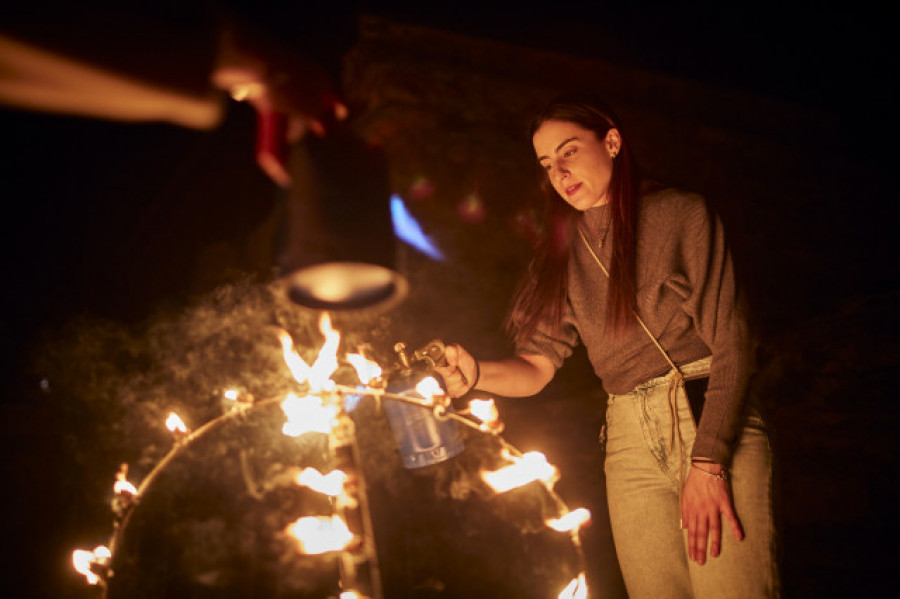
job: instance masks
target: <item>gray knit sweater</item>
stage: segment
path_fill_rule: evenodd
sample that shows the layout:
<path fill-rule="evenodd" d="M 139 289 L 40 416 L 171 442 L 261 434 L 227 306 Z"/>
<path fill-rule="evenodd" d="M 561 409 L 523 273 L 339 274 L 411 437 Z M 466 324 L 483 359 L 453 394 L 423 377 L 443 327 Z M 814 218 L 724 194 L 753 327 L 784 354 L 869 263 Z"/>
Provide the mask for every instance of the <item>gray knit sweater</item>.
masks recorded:
<path fill-rule="evenodd" d="M 710 213 L 702 196 L 673 189 L 660 189 L 640 198 L 637 250 L 637 312 L 675 363 L 680 365 L 711 355 L 711 376 L 692 454 L 727 464 L 742 424 L 744 399 L 751 368 L 749 335 L 736 286 L 734 271 L 721 222 Z M 670 369 L 668 362 L 638 324 L 614 341 L 607 333 L 604 321 L 608 280 L 576 233 L 570 258 L 567 308 L 562 327 L 553 335 L 546 326 L 528 343 L 517 348 L 517 353 L 545 355 L 559 368 L 581 338 L 594 369 L 609 394 L 622 394 Z M 609 223 L 609 209 L 606 205 L 586 210 L 577 223 L 596 251 Z M 610 262 L 610 242 L 597 253 L 608 269 Z"/>

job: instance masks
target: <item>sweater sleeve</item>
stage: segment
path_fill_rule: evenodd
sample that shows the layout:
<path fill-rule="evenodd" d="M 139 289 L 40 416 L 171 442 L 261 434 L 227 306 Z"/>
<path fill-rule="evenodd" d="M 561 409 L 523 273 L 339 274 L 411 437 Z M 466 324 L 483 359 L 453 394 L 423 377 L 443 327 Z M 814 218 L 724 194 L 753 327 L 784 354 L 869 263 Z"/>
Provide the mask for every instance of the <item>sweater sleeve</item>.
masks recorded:
<path fill-rule="evenodd" d="M 683 307 L 693 319 L 699 335 L 711 350 L 711 368 L 705 403 L 692 452 L 693 457 L 706 457 L 720 463 L 728 463 L 741 428 L 743 409 L 751 368 L 750 340 L 743 303 L 737 285 L 731 253 L 728 248 L 722 223 L 708 208 L 702 200 L 688 207 L 681 245 L 686 273 L 691 289 Z"/>
<path fill-rule="evenodd" d="M 516 354 L 536 354 L 544 356 L 551 360 L 556 369 L 560 368 L 565 360 L 572 354 L 579 340 L 579 336 L 574 323 L 574 318 L 571 306 L 567 300 L 564 316 L 558 330 L 554 332 L 548 323 L 542 323 L 530 340 L 516 347 Z"/>

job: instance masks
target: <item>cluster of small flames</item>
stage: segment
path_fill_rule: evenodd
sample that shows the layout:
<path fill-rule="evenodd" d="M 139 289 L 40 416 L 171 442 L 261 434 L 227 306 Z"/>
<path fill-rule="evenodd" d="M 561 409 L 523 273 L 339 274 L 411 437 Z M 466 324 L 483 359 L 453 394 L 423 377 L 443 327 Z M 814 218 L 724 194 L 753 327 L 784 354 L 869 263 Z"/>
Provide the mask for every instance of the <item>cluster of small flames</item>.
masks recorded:
<path fill-rule="evenodd" d="M 320 331 L 325 335 L 325 342 L 312 365 L 307 364 L 294 348 L 292 338 L 285 332 L 280 337 L 285 362 L 297 382 L 308 386 L 307 395 L 288 394 L 281 404 L 286 420 L 281 431 L 286 435 L 294 437 L 313 432 L 331 434 L 342 412 L 341 394 L 388 396 L 382 387 L 369 385 L 382 377 L 381 367 L 361 354 L 348 354 L 345 359 L 354 367 L 363 389 L 341 387 L 330 378 L 339 367 L 337 355 L 341 335 L 332 328 L 327 312 L 320 320 Z M 542 453 L 536 451 L 519 454 L 506 445 L 502 457 L 511 464 L 496 471 L 482 471 L 482 479 L 499 494 L 539 480 L 551 491 L 559 477 L 559 472 Z M 345 550 L 360 542 L 339 515 L 302 517 L 287 527 L 287 532 L 296 539 L 300 553 L 312 555 Z M 305 468 L 296 477 L 297 484 L 332 498 L 335 507 L 355 507 L 356 500 L 346 490 L 347 474 L 336 469 L 324 474 L 313 468 Z M 101 545 L 91 551 L 79 549 L 73 552 L 73 566 L 92 585 L 102 584 L 112 558 L 111 549 Z M 463 413 L 472 419 L 452 415 L 459 421 L 483 432 L 498 434 L 503 428 L 493 399 L 472 399 Z M 588 509 L 578 508 L 545 523 L 554 530 L 574 535 L 591 519 Z M 421 405 L 439 408 L 449 401 L 437 380 L 427 376 L 415 388 L 424 400 L 412 400 Z M 126 507 L 134 504 L 141 491 L 127 480 L 127 465 L 117 473 L 113 491 L 115 500 Z M 560 592 L 557 599 L 585 599 L 588 593 L 583 571 Z M 191 433 L 176 412 L 170 412 L 165 424 L 179 442 Z M 340 593 L 340 599 L 367 599 L 351 589 Z M 224 396 L 235 403 L 240 399 L 238 392 L 228 391 Z"/>

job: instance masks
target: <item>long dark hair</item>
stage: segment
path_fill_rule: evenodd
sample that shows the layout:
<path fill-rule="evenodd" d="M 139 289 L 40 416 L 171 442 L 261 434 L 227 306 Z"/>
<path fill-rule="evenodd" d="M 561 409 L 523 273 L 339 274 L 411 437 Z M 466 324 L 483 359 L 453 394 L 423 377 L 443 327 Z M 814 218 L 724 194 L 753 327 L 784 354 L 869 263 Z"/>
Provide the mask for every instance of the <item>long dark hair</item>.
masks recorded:
<path fill-rule="evenodd" d="M 610 215 L 612 259 L 609 265 L 610 277 L 605 319 L 608 328 L 615 333 L 623 331 L 634 322 L 636 280 L 635 257 L 637 203 L 641 176 L 640 169 L 632 154 L 618 118 L 602 100 L 589 93 L 574 93 L 558 97 L 534 115 L 530 130 L 532 136 L 544 122 L 551 120 L 568 121 L 593 132 L 601 143 L 611 128 L 618 128 L 622 140 L 621 147 L 615 158 L 608 192 Z M 514 295 L 506 326 L 516 345 L 529 341 L 543 321 L 549 322 L 554 332 L 560 326 L 566 306 L 568 262 L 572 243 L 577 234 L 575 227 L 579 213 L 555 192 L 544 169 L 540 169 L 540 184 L 545 200 L 545 217 L 543 229 L 527 271 Z"/>

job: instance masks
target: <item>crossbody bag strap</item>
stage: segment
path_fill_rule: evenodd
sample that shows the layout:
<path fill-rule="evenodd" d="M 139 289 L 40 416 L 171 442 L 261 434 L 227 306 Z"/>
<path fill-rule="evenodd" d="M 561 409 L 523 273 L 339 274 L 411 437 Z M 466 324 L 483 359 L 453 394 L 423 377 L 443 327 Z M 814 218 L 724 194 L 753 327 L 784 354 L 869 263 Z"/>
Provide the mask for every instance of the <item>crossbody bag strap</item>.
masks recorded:
<path fill-rule="evenodd" d="M 677 439 L 679 452 L 680 480 L 683 484 L 684 477 L 683 442 L 680 429 L 677 425 L 677 419 L 678 387 L 684 388 L 685 376 L 649 329 L 635 309 L 631 310 L 637 321 L 677 375 L 670 382 L 668 392 L 668 402 L 670 414 L 670 441 L 669 448 L 671 452 Z M 609 272 L 592 247 L 581 229 L 578 227 L 578 232 L 585 246 L 604 274 L 609 280 Z"/>
<path fill-rule="evenodd" d="M 638 323 L 646 333 L 671 367 L 683 377 L 681 371 L 655 337 L 651 332 L 644 321 L 639 315 L 635 309 L 633 313 Z M 591 246 L 582 230 L 579 227 L 578 232 L 587 249 L 607 278 L 609 278 L 609 272 Z"/>

